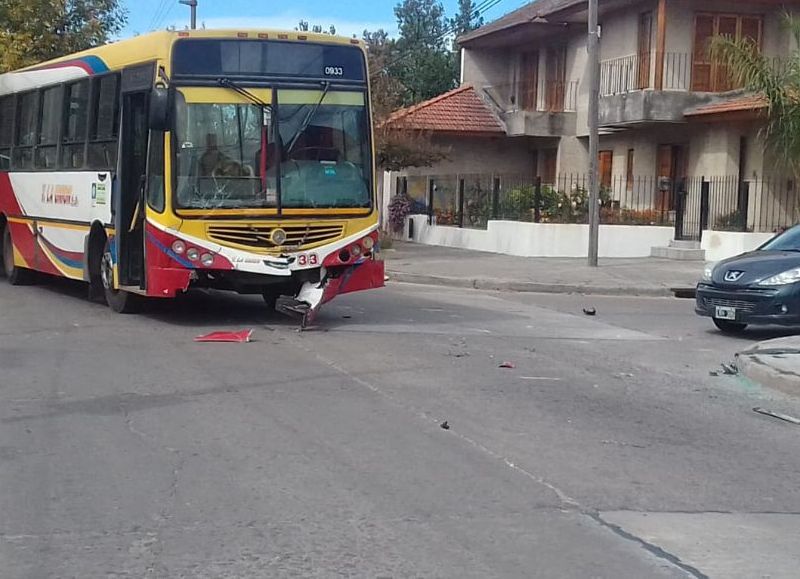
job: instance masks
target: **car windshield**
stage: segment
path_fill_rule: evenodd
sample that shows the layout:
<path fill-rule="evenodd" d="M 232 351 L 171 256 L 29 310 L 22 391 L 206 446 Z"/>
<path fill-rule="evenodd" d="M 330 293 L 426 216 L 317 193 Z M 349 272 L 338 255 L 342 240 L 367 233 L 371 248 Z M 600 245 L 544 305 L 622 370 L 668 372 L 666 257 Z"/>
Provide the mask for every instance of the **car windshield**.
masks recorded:
<path fill-rule="evenodd" d="M 787 230 L 769 241 L 759 249 L 763 251 L 800 251 L 800 226 L 796 226 Z"/>
<path fill-rule="evenodd" d="M 278 178 L 280 178 L 280 204 L 282 208 L 365 208 L 370 206 L 371 162 L 367 112 L 362 92 L 328 92 L 323 100 L 321 91 L 278 91 L 277 115 L 273 115 L 271 109 L 248 103 L 187 103 L 181 94 L 176 100 L 176 173 L 177 177 L 176 206 L 183 209 L 225 209 L 276 208 L 278 204 Z"/>

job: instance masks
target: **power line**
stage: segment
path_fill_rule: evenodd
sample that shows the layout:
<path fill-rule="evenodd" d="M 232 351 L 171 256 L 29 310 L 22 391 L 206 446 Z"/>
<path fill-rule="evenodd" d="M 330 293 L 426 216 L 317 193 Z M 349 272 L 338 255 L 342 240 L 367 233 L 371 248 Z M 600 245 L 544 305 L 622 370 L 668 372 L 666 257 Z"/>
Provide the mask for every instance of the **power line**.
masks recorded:
<path fill-rule="evenodd" d="M 153 16 L 150 22 L 149 29 L 152 30 L 156 27 L 161 14 L 165 9 L 167 5 L 168 0 L 160 0 L 157 8 L 153 14 Z"/>

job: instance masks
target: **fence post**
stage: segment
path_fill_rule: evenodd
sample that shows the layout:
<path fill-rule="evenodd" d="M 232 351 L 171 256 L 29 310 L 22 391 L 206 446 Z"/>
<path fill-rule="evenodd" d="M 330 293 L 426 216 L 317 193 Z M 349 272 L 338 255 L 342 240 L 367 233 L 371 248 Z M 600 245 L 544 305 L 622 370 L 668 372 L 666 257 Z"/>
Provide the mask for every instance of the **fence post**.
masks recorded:
<path fill-rule="evenodd" d="M 499 212 L 499 203 L 500 181 L 500 177 L 494 177 L 492 185 L 492 219 L 495 220 L 498 218 Z"/>
<path fill-rule="evenodd" d="M 701 186 L 700 212 L 698 240 L 702 241 L 702 232 L 707 229 L 709 213 L 709 205 L 710 183 L 703 176 Z"/>
<path fill-rule="evenodd" d="M 686 178 L 682 178 L 678 184 L 675 197 L 675 240 L 681 240 L 684 236 L 684 222 L 686 193 Z"/>
<path fill-rule="evenodd" d="M 428 182 L 428 197 L 427 202 L 428 224 L 431 225 L 433 224 L 434 209 L 434 202 L 435 182 L 433 178 L 431 177 Z"/>
<path fill-rule="evenodd" d="M 464 220 L 465 196 L 465 181 L 463 178 L 459 178 L 458 183 L 458 195 L 457 199 L 458 207 L 458 226 L 463 228 Z"/>
<path fill-rule="evenodd" d="M 742 180 L 739 183 L 738 210 L 738 214 L 740 223 L 741 231 L 745 233 L 748 229 L 747 227 L 749 207 L 749 189 L 750 183 Z"/>
<path fill-rule="evenodd" d="M 407 176 L 403 176 L 401 181 L 402 187 L 402 192 L 404 196 L 408 196 L 408 178 Z"/>
<path fill-rule="evenodd" d="M 542 180 L 540 176 L 535 177 L 535 184 L 533 200 L 534 204 L 534 222 L 538 224 L 541 220 L 542 190 Z"/>

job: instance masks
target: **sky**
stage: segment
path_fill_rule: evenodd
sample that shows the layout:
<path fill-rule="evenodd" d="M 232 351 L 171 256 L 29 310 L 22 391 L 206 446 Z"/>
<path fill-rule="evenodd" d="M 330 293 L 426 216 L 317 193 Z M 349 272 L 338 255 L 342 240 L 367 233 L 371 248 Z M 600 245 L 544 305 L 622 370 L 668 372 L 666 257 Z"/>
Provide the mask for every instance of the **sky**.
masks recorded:
<path fill-rule="evenodd" d="M 198 27 L 204 22 L 207 28 L 257 28 L 294 29 L 301 19 L 327 27 L 334 24 L 338 34 L 360 36 L 364 29 L 374 30 L 381 28 L 393 33 L 397 30 L 393 10 L 398 0 L 283 0 L 198 0 Z M 189 22 L 189 7 L 179 4 L 177 0 L 122 0 L 129 12 L 128 24 L 121 36 L 125 37 L 173 25 L 182 28 Z M 524 4 L 527 0 L 502 0 L 484 15 L 485 21 L 491 21 Z M 442 0 L 447 16 L 453 16 L 457 10 L 458 0 Z"/>

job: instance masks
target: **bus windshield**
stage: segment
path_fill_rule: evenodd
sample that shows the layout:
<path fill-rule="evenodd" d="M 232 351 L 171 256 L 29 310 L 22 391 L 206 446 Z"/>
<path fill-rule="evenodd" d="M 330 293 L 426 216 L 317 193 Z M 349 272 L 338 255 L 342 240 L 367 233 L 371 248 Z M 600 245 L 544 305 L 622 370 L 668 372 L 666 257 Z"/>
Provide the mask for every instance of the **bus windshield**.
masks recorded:
<path fill-rule="evenodd" d="M 280 204 L 282 208 L 365 208 L 370 206 L 371 162 L 366 101 L 363 92 L 330 92 L 324 95 L 321 91 L 278 90 L 276 111 L 248 103 L 191 103 L 182 98 L 176 99 L 176 135 L 177 207 L 185 209 L 229 209 L 274 208 L 278 207 L 278 183 L 280 179 Z"/>

